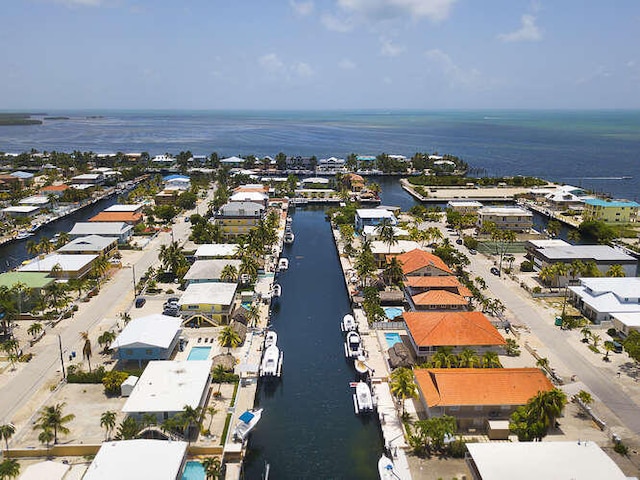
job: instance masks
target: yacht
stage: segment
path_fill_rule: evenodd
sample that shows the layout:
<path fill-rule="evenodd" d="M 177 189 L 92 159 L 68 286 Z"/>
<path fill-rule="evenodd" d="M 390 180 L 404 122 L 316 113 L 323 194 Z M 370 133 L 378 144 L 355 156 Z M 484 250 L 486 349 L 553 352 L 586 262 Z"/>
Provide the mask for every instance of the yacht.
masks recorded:
<path fill-rule="evenodd" d="M 259 369 L 260 377 L 265 378 L 273 378 L 281 376 L 283 359 L 283 354 L 277 346 L 274 344 L 265 349 L 262 361 Z"/>
<path fill-rule="evenodd" d="M 281 296 L 282 290 L 281 286 L 279 284 L 275 283 L 272 287 L 271 293 L 271 297 L 273 298 L 277 298 Z"/>
<path fill-rule="evenodd" d="M 394 465 L 391 459 L 386 456 L 387 455 L 382 454 L 378 462 L 378 469 L 380 480 L 396 480 L 400 478 L 398 474 L 394 472 Z"/>
<path fill-rule="evenodd" d="M 352 314 L 345 314 L 341 323 L 341 328 L 342 332 L 357 331 L 358 329 L 358 325 L 354 318 Z"/>
<path fill-rule="evenodd" d="M 264 346 L 265 350 L 269 347 L 273 345 L 276 345 L 277 341 L 277 333 L 274 331 L 268 331 L 265 336 Z"/>
<path fill-rule="evenodd" d="M 351 331 L 347 333 L 346 338 L 344 345 L 345 355 L 348 358 L 357 358 L 363 355 L 363 351 L 361 339 L 359 334 L 355 331 Z"/>
<path fill-rule="evenodd" d="M 278 263 L 278 267 L 277 268 L 278 272 L 282 272 L 288 270 L 289 264 L 289 262 L 287 258 L 280 258 Z"/>
<path fill-rule="evenodd" d="M 28 238 L 34 235 L 34 234 L 27 231 L 21 231 L 16 235 L 15 239 L 19 240 Z"/>
<path fill-rule="evenodd" d="M 365 357 L 361 355 L 354 360 L 354 364 L 356 371 L 361 377 L 365 377 L 372 369 L 367 365 L 365 361 Z"/>
<path fill-rule="evenodd" d="M 294 233 L 291 231 L 289 230 L 285 233 L 284 238 L 284 243 L 289 245 L 294 243 L 295 237 Z"/>
<path fill-rule="evenodd" d="M 234 439 L 244 442 L 250 432 L 256 425 L 259 421 L 262 415 L 263 409 L 259 409 L 255 410 L 248 410 L 243 413 L 238 419 L 239 421 L 234 430 L 233 435 Z"/>
<path fill-rule="evenodd" d="M 353 396 L 354 407 L 356 415 L 367 414 L 373 412 L 374 408 L 374 402 L 370 387 L 366 382 L 361 381 L 356 383 L 356 390 Z"/>

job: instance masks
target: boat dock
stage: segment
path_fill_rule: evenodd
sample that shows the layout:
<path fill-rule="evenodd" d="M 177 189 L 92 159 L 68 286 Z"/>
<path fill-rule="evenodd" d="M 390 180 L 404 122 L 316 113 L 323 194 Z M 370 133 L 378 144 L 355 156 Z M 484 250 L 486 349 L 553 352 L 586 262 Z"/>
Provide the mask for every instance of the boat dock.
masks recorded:
<path fill-rule="evenodd" d="M 455 187 L 439 187 L 423 186 L 421 190 L 425 193 L 420 193 L 408 180 L 403 178 L 400 182 L 403 189 L 418 201 L 425 203 L 445 203 L 449 201 L 468 201 L 491 202 L 505 203 L 514 202 L 517 196 L 528 192 L 531 188 L 505 186 L 489 187 L 465 186 Z"/>
<path fill-rule="evenodd" d="M 542 205 L 539 205 L 534 202 L 525 200 L 521 200 L 517 203 L 521 206 L 534 211 L 544 216 L 558 221 L 572 228 L 578 228 L 581 222 L 581 216 L 577 219 L 564 216 L 559 213 L 561 212 L 554 211 Z"/>

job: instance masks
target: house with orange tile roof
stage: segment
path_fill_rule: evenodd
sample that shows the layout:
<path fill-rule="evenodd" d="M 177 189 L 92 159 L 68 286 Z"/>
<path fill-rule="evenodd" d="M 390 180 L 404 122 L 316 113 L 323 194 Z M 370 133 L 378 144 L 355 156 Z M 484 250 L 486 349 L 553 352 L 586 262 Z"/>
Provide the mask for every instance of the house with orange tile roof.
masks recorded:
<path fill-rule="evenodd" d="M 444 276 L 454 274 L 451 270 L 440 257 L 424 250 L 417 248 L 396 257 L 401 262 L 404 275 L 407 277 L 414 276 Z"/>
<path fill-rule="evenodd" d="M 143 218 L 143 215 L 139 213 L 129 212 L 106 212 L 104 211 L 89 219 L 89 222 L 123 222 L 129 225 L 136 225 L 142 222 Z"/>
<path fill-rule="evenodd" d="M 488 421 L 507 420 L 516 408 L 525 404 L 541 391 L 549 391 L 555 388 L 543 372 L 537 368 L 486 368 L 424 369 L 416 368 L 414 372 L 420 399 L 428 417 L 452 416 L 456 418 L 458 431 L 473 429 L 484 432 L 488 427 Z"/>
<path fill-rule="evenodd" d="M 44 187 L 40 190 L 40 193 L 45 196 L 54 195 L 59 198 L 63 195 L 65 191 L 69 189 L 69 186 L 65 184 L 60 184 L 58 185 L 51 185 Z"/>
<path fill-rule="evenodd" d="M 431 290 L 409 297 L 409 302 L 413 310 L 422 311 L 444 310 L 445 311 L 455 310 L 460 311 L 469 309 L 469 301 L 459 294 L 450 292 L 446 290 L 436 290 Z"/>
<path fill-rule="evenodd" d="M 468 288 L 461 284 L 457 277 L 452 275 L 450 276 L 431 276 L 427 277 L 421 276 L 408 276 L 404 282 L 404 285 L 411 296 L 433 290 L 444 290 L 461 296 L 468 300 L 472 298 L 473 294 Z"/>
<path fill-rule="evenodd" d="M 474 311 L 461 311 L 459 312 L 404 312 L 402 316 L 414 351 L 419 360 L 426 360 L 443 347 L 451 348 L 453 353 L 458 353 L 466 348 L 474 349 L 480 356 L 488 351 L 503 352 L 507 342 L 482 312 Z"/>

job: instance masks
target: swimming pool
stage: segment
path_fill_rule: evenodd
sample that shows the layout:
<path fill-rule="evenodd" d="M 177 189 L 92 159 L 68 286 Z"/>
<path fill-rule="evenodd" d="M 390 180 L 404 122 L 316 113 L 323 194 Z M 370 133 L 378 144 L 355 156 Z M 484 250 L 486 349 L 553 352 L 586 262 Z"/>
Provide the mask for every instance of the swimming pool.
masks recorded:
<path fill-rule="evenodd" d="M 182 480 L 205 480 L 205 472 L 202 463 L 195 461 L 188 461 L 185 466 L 184 472 L 183 473 Z"/>
<path fill-rule="evenodd" d="M 385 314 L 389 320 L 394 320 L 397 316 L 401 316 L 404 311 L 405 310 L 401 307 L 383 307 Z"/>
<path fill-rule="evenodd" d="M 385 337 L 388 347 L 389 348 L 393 347 L 394 344 L 399 343 L 403 343 L 399 333 L 385 333 Z"/>
<path fill-rule="evenodd" d="M 197 347 L 192 347 L 189 353 L 187 360 L 191 361 L 192 360 L 207 360 L 209 356 L 210 350 L 211 352 L 211 347 L 201 347 L 195 346 Z"/>

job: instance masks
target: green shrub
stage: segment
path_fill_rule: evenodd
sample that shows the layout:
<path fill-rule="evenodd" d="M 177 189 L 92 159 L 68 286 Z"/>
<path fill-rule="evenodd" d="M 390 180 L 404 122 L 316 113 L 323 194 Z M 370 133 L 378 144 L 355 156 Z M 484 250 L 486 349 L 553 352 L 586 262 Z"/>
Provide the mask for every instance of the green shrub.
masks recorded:
<path fill-rule="evenodd" d="M 127 372 L 119 371 L 110 371 L 103 376 L 102 382 L 104 386 L 105 393 L 108 395 L 121 395 L 121 386 L 124 381 L 131 375 Z"/>
<path fill-rule="evenodd" d="M 464 458 L 467 451 L 466 442 L 461 439 L 457 439 L 448 445 L 448 455 L 454 458 Z"/>
<path fill-rule="evenodd" d="M 102 383 L 106 372 L 105 371 L 104 367 L 101 366 L 94 370 L 90 372 L 86 372 L 80 369 L 73 365 L 68 367 L 67 374 L 67 383 L 88 384 L 97 384 Z"/>
<path fill-rule="evenodd" d="M 614 451 L 619 454 L 625 456 L 628 454 L 628 447 L 621 442 L 617 442 L 614 446 Z"/>
<path fill-rule="evenodd" d="M 520 271 L 523 272 L 533 272 L 534 268 L 533 266 L 533 262 L 526 260 L 522 262 L 520 266 Z"/>
<path fill-rule="evenodd" d="M 607 330 L 607 334 L 612 337 L 615 338 L 617 338 L 618 337 L 618 333 L 616 329 L 614 328 L 610 328 Z"/>
<path fill-rule="evenodd" d="M 532 290 L 532 291 L 534 294 L 538 294 L 542 291 L 540 286 L 535 286 Z"/>
<path fill-rule="evenodd" d="M 477 249 L 478 245 L 478 240 L 472 237 L 468 236 L 464 236 L 463 238 L 463 242 L 466 248 L 471 249 Z"/>

